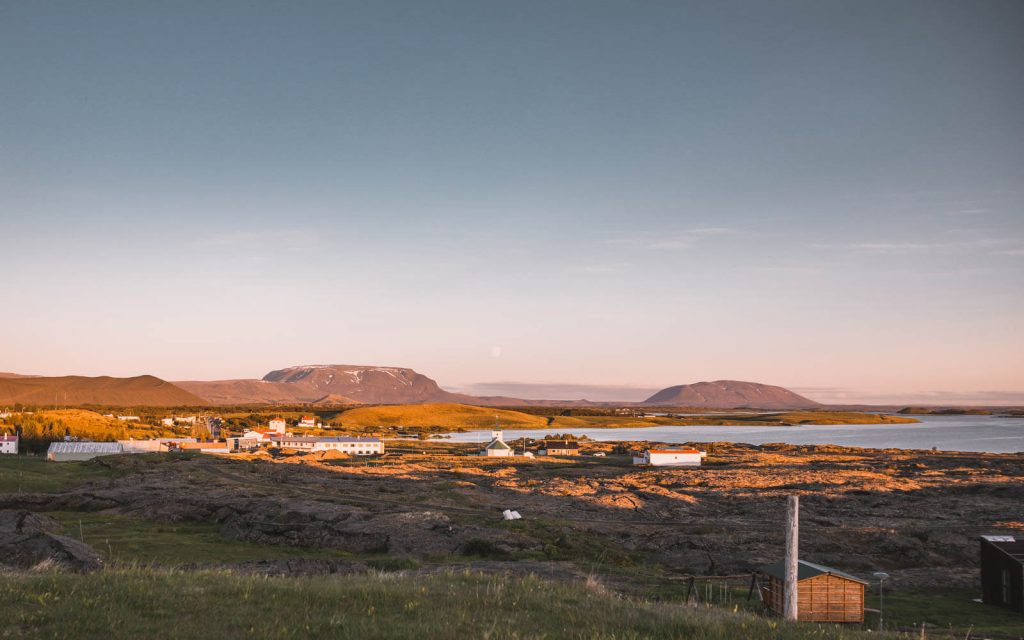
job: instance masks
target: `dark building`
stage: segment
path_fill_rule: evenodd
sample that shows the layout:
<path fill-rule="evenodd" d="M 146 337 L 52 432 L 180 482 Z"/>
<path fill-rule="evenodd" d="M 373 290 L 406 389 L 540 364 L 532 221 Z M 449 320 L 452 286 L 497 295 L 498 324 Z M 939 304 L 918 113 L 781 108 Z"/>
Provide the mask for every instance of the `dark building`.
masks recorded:
<path fill-rule="evenodd" d="M 1015 611 L 1024 613 L 1024 539 L 1016 539 L 1012 536 L 1004 535 L 985 535 L 980 538 L 981 579 L 984 603 L 1005 607 Z"/>
<path fill-rule="evenodd" d="M 546 440 L 540 453 L 543 455 L 554 456 L 572 456 L 579 455 L 579 446 L 577 442 L 573 441 L 557 440 Z"/>

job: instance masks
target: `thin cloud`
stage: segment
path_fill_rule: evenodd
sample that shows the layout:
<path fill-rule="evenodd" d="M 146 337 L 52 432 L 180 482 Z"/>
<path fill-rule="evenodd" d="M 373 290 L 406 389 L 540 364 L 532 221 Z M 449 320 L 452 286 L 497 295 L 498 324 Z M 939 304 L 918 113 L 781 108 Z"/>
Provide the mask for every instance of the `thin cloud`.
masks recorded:
<path fill-rule="evenodd" d="M 983 253 L 991 255 L 1020 255 L 1024 250 L 1024 241 L 1010 238 L 978 237 L 964 240 L 924 242 L 865 242 L 842 244 L 818 243 L 809 243 L 807 247 L 820 250 L 841 251 L 856 255 L 896 255 L 939 252 L 946 253 Z M 946 234 L 955 235 L 971 232 L 963 230 L 950 230 Z"/>
<path fill-rule="evenodd" d="M 622 271 L 630 265 L 627 263 L 615 263 L 613 264 L 596 264 L 573 267 L 568 270 L 573 273 L 590 274 L 597 274 L 616 273 Z"/>
<path fill-rule="evenodd" d="M 288 229 L 284 230 L 242 230 L 210 234 L 197 239 L 194 244 L 198 247 L 203 248 L 236 249 L 251 249 L 272 251 L 297 251 L 306 250 L 319 243 L 319 235 L 310 230 L 302 229 Z"/>
<path fill-rule="evenodd" d="M 672 251 L 679 250 L 687 250 L 708 239 L 736 233 L 735 229 L 723 227 L 701 227 L 692 229 L 668 233 L 640 232 L 608 239 L 605 243 L 610 245 Z"/>
<path fill-rule="evenodd" d="M 985 208 L 967 208 L 951 211 L 947 211 L 945 215 L 953 216 L 957 216 L 961 215 L 966 216 L 971 216 L 984 215 L 989 213 L 993 210 Z"/>
<path fill-rule="evenodd" d="M 1017 406 L 1024 404 L 1024 391 L 981 391 L 965 392 L 932 390 L 901 392 L 875 392 L 839 387 L 788 387 L 796 393 L 827 404 L 864 404 L 909 405 L 913 404 L 943 406 L 960 405 Z"/>
<path fill-rule="evenodd" d="M 637 387 L 626 385 L 575 384 L 569 383 L 534 383 L 506 381 L 474 383 L 457 388 L 460 392 L 486 396 L 509 396 L 532 400 L 573 400 L 584 399 L 595 401 L 639 402 L 644 400 L 661 389 L 652 387 Z"/>

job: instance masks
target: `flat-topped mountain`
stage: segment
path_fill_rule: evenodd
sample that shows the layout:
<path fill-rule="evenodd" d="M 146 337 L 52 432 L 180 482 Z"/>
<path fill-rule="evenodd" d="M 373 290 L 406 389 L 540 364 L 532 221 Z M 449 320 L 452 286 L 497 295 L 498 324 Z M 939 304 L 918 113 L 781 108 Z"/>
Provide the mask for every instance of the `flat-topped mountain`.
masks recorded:
<path fill-rule="evenodd" d="M 654 394 L 641 404 L 701 408 L 752 408 L 774 410 L 819 408 L 821 404 L 781 387 L 751 382 L 724 380 L 709 382 L 700 382 L 669 387 Z"/>
<path fill-rule="evenodd" d="M 288 402 L 330 404 L 416 404 L 428 402 L 460 402 L 464 397 L 442 390 L 434 380 L 408 368 L 359 365 L 304 365 L 272 371 L 259 380 L 190 381 L 175 383 L 183 388 L 214 403 L 222 404 L 275 403 Z"/>
<path fill-rule="evenodd" d="M 441 389 L 434 380 L 411 369 L 407 368 L 354 365 L 307 365 L 287 368 L 270 372 L 262 378 L 266 382 L 276 382 L 298 385 L 310 390 L 311 401 L 330 395 L 342 396 L 362 403 L 387 404 L 434 402 L 455 400 L 455 395 Z"/>
<path fill-rule="evenodd" d="M 72 376 L 50 377 L 34 376 L 14 377 L 8 376 L 0 377 L 0 404 L 80 405 L 87 404 L 129 406 L 178 406 L 207 404 L 203 399 L 167 381 L 148 375 L 125 378 Z"/>

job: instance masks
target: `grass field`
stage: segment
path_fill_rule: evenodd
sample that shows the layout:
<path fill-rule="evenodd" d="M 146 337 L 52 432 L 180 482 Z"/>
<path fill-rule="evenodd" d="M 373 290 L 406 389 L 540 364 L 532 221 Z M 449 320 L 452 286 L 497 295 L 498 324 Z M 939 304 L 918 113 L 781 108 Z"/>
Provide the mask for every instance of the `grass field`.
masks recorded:
<path fill-rule="evenodd" d="M 555 421 L 562 426 L 587 426 L 587 423 L 577 418 L 549 418 L 515 411 L 486 408 L 456 404 L 424 404 L 416 405 L 379 406 L 351 409 L 341 414 L 333 421 L 343 426 L 364 427 L 400 425 L 405 426 L 432 427 L 441 427 L 447 430 L 469 429 L 473 430 L 494 428 L 496 417 L 501 428 L 546 428 Z"/>
<path fill-rule="evenodd" d="M 669 425 L 747 425 L 772 426 L 806 424 L 853 424 L 914 423 L 919 421 L 913 418 L 855 412 L 801 411 L 750 414 L 746 413 L 691 415 L 677 417 L 593 416 L 543 416 L 511 410 L 488 408 L 456 404 L 425 404 L 421 405 L 396 405 L 355 408 L 342 413 L 332 420 L 333 425 L 359 429 L 398 425 L 413 428 L 426 428 L 432 431 L 480 430 L 494 428 L 496 421 L 501 428 L 532 429 L 615 428 Z"/>
<path fill-rule="evenodd" d="M 1024 638 L 1024 615 L 1001 608 L 976 602 L 980 595 L 979 591 L 965 590 L 936 589 L 932 591 L 906 591 L 886 592 L 884 599 L 884 622 L 887 629 L 919 629 L 924 622 L 927 638 L 964 638 L 970 633 L 971 638 L 996 638 L 1015 639 Z M 873 593 L 866 598 L 865 606 L 877 610 L 879 605 L 877 594 Z M 877 625 L 877 614 L 869 614 L 868 623 L 872 626 Z"/>
<path fill-rule="evenodd" d="M 851 629 L 813 625 L 790 625 L 771 619 L 727 611 L 630 600 L 612 594 L 597 583 L 558 584 L 533 578 L 511 578 L 464 573 L 427 576 L 379 574 L 305 578 L 269 578 L 214 572 L 188 573 L 136 569 L 83 575 L 18 575 L 0 582 L 0 616 L 4 621 L 0 638 L 302 638 L 414 638 L 421 639 L 481 638 L 500 639 L 565 638 L 595 639 L 688 638 L 709 640 L 756 639 L 859 639 L 879 636 Z"/>
<path fill-rule="evenodd" d="M 0 493 L 22 492 L 56 492 L 80 483 L 114 475 L 115 471 L 98 464 L 94 461 L 82 462 L 48 463 L 43 456 L 4 455 L 0 457 Z"/>
<path fill-rule="evenodd" d="M 187 564 L 230 563 L 252 560 L 271 560 L 297 558 L 350 558 L 350 554 L 335 550 L 261 545 L 226 539 L 220 536 L 217 525 L 202 523 L 161 523 L 99 512 L 46 512 L 48 516 L 53 517 L 64 524 L 64 534 L 88 543 L 109 562 L 125 564 L 158 564 L 170 566 Z"/>

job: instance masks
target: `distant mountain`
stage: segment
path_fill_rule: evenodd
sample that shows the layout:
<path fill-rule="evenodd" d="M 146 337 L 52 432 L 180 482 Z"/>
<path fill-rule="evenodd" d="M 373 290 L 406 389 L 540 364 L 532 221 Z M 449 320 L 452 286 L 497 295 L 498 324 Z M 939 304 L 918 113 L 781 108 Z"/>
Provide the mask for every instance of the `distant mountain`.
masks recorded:
<path fill-rule="evenodd" d="M 174 381 L 175 385 L 206 400 L 207 404 L 222 405 L 245 404 L 303 404 L 312 401 L 306 389 L 284 383 L 274 383 L 256 379 L 235 379 L 231 380 L 201 381 Z"/>
<path fill-rule="evenodd" d="M 177 406 L 206 404 L 204 400 L 167 381 L 148 375 L 127 378 L 70 376 L 56 377 L 27 376 L 13 377 L 8 375 L 0 378 L 0 404 L 28 404 L 67 406 L 87 404 L 126 406 Z"/>
<path fill-rule="evenodd" d="M 821 408 L 821 404 L 799 395 L 781 387 L 750 382 L 721 380 L 712 382 L 703 382 L 669 387 L 654 394 L 641 404 L 701 408 L 752 408 L 773 410 L 792 409 L 808 409 Z"/>
<path fill-rule="evenodd" d="M 466 397 L 445 391 L 432 379 L 408 368 L 355 365 L 305 365 L 276 370 L 265 375 L 262 380 L 191 381 L 177 382 L 179 386 L 216 404 L 281 403 L 287 402 L 329 404 L 417 404 L 431 402 L 462 402 Z"/>

